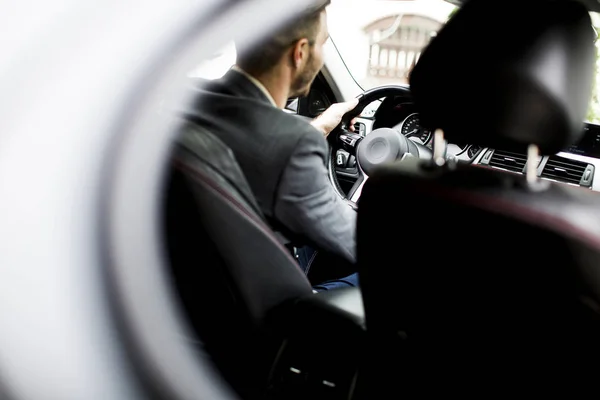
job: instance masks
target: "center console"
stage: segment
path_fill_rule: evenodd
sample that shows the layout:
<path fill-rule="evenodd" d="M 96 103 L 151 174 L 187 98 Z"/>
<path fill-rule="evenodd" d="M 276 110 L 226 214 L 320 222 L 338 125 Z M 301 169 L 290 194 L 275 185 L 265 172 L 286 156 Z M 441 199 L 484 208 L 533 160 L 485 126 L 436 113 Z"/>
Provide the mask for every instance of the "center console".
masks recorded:
<path fill-rule="evenodd" d="M 285 339 L 272 369 L 269 386 L 269 398 L 290 399 L 325 398 L 329 400 L 345 400 L 352 397 L 360 363 L 361 350 L 365 344 L 365 323 L 362 296 L 359 288 L 353 287 L 320 292 L 299 300 L 291 307 L 286 307 L 284 315 L 277 318 L 279 327 Z"/>
<path fill-rule="evenodd" d="M 586 123 L 584 126 L 584 134 L 581 140 L 576 144 L 564 149 L 564 152 L 592 158 L 600 159 L 600 126 L 594 124 Z"/>

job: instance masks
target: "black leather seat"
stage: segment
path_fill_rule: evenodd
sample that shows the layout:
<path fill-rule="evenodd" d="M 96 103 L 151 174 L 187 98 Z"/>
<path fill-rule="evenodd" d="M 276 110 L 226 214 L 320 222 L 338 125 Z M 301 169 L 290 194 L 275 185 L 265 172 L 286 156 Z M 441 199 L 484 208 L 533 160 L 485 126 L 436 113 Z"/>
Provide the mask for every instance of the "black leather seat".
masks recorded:
<path fill-rule="evenodd" d="M 200 345 L 204 346 L 228 381 L 246 398 L 263 398 L 266 392 L 283 394 L 289 391 L 286 373 L 299 368 L 298 359 L 290 354 L 303 354 L 302 374 L 306 374 L 306 360 L 320 360 L 316 352 L 325 349 L 337 364 L 337 354 L 351 342 L 355 345 L 364 329 L 364 315 L 359 288 L 314 294 L 308 279 L 285 247 L 280 244 L 270 228 L 265 224 L 260 210 L 230 149 L 208 131 L 191 123 L 183 123 L 173 154 L 165 201 L 165 227 L 168 256 L 175 283 L 182 299 L 182 303 L 198 335 Z M 337 367 L 331 365 L 321 371 L 326 374 Z M 345 366 L 351 366 L 351 361 L 344 357 Z M 340 383 L 339 390 L 345 389 Z"/>
<path fill-rule="evenodd" d="M 184 127 L 173 156 L 173 166 L 167 193 L 167 237 L 170 262 L 185 307 L 200 337 L 217 364 L 238 388 L 251 385 L 269 365 L 249 365 L 249 361 L 269 360 L 268 352 L 276 352 L 278 343 L 274 342 L 271 349 L 264 331 L 267 314 L 277 306 L 312 293 L 310 285 L 304 274 L 285 248 L 281 247 L 261 218 L 260 211 L 230 150 L 219 140 L 210 133 L 190 124 Z"/>
<path fill-rule="evenodd" d="M 527 181 L 525 176 L 472 166 L 434 165 L 409 159 L 380 169 L 367 182 L 362 193 L 358 222 L 358 259 L 368 332 L 372 335 L 374 366 L 392 360 L 391 368 L 379 368 L 371 375 L 387 389 L 422 397 L 437 394 L 483 397 L 496 394 L 556 394 L 566 389 L 570 395 L 596 387 L 600 370 L 600 195 L 585 189 L 547 182 Z M 470 0 L 448 23 L 423 53 L 410 78 L 413 95 L 425 127 L 443 130 L 447 141 L 526 151 L 530 144 L 536 145 L 542 155 L 554 154 L 578 139 L 590 96 L 595 54 L 591 24 L 586 8 L 573 1 L 531 1 L 525 9 L 520 1 Z M 380 224 L 392 225 L 393 236 L 382 230 Z M 478 44 L 477 32 L 485 32 L 484 46 Z"/>

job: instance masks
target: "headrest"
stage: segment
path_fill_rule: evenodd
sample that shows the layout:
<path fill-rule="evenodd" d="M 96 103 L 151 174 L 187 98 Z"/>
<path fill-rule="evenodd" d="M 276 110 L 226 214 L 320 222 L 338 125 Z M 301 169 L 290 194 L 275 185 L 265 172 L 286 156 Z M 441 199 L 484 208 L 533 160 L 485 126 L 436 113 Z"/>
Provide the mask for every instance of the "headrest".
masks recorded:
<path fill-rule="evenodd" d="M 574 143 L 580 138 L 591 95 L 596 53 L 594 42 L 595 34 L 587 9 L 579 3 L 566 0 L 470 0 L 465 3 L 440 31 L 423 52 L 410 76 L 410 85 L 423 127 L 433 129 L 442 128 L 446 139 L 451 142 L 475 144 L 495 148 L 523 150 L 530 144 L 538 144 L 541 154 L 554 154 Z"/>

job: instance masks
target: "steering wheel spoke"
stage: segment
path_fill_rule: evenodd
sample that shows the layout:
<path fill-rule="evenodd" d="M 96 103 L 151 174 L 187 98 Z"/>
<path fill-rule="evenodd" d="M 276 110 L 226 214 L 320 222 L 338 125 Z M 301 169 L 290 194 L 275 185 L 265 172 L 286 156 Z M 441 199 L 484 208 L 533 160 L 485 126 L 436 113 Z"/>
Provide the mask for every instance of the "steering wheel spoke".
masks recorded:
<path fill-rule="evenodd" d="M 357 203 L 360 196 L 362 192 L 363 187 L 368 178 L 368 176 L 358 167 L 359 172 L 359 176 L 351 188 L 348 192 L 347 197 L 352 203 Z"/>

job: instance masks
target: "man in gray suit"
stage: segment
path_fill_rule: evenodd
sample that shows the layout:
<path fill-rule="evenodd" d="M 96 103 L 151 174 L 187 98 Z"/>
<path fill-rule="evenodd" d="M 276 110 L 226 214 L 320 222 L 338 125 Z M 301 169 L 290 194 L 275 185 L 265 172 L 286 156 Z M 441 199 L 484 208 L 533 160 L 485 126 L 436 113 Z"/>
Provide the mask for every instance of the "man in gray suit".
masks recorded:
<path fill-rule="evenodd" d="M 323 5 L 310 10 L 300 18 L 247 53 L 239 54 L 237 64 L 221 79 L 199 89 L 198 104 L 185 117 L 206 127 L 232 149 L 267 220 L 286 245 L 306 244 L 341 257 L 351 264 L 355 263 L 355 236 L 356 212 L 336 194 L 329 180 L 326 165 L 328 146 L 325 138 L 339 123 L 343 115 L 356 106 L 357 100 L 335 104 L 310 123 L 282 110 L 289 98 L 307 95 L 312 83 L 323 64 L 323 46 L 328 38 L 326 11 L 327 1 Z M 319 287 L 323 289 L 346 285 L 354 286 L 358 282 L 355 274 L 345 279 Z"/>

